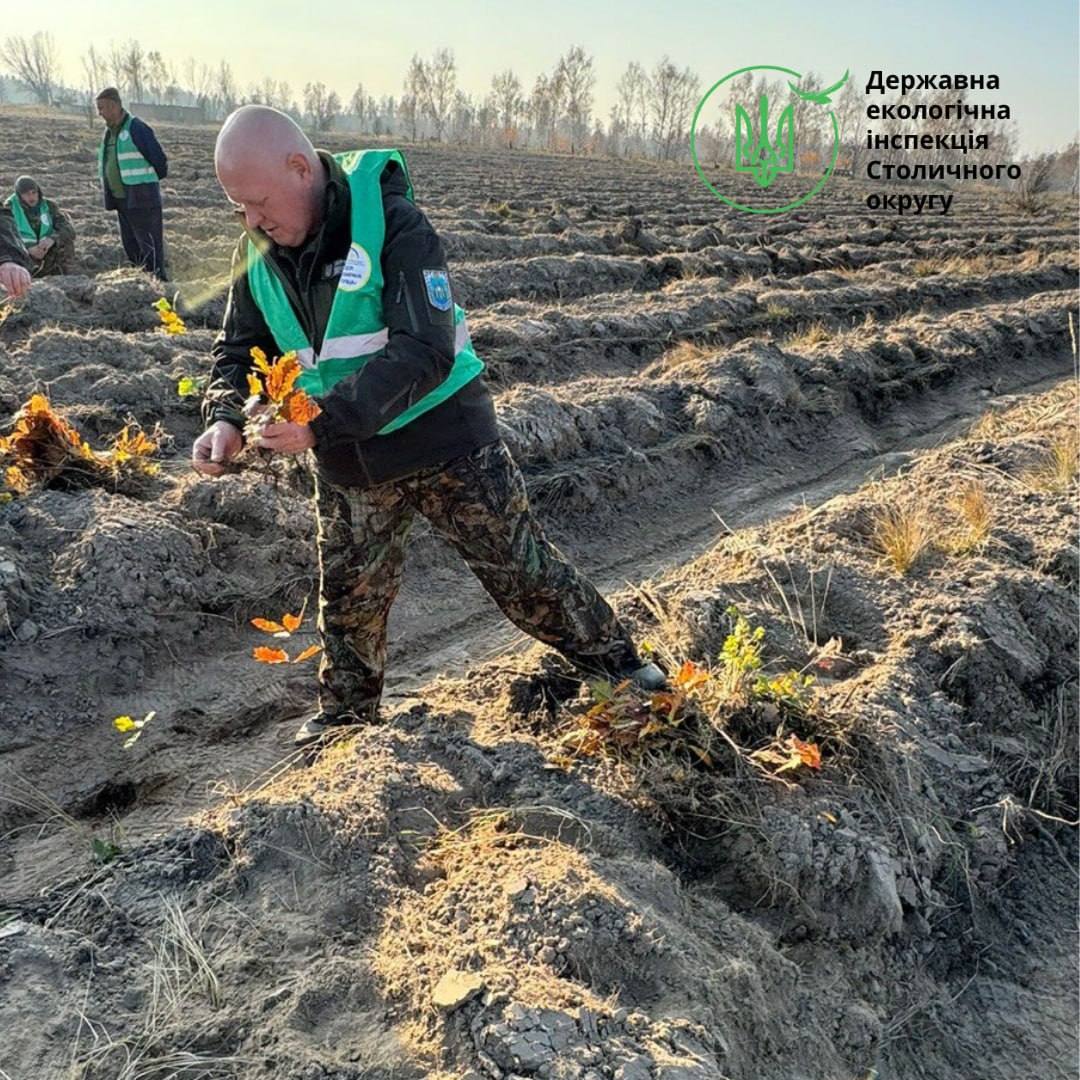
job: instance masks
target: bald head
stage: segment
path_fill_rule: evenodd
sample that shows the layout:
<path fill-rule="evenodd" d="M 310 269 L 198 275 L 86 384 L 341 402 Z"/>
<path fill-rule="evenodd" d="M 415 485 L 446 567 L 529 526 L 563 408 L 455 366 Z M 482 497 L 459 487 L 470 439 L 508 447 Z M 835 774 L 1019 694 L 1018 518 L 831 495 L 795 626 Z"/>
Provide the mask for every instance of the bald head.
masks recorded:
<path fill-rule="evenodd" d="M 215 166 L 218 178 L 228 197 L 242 209 L 248 229 L 260 229 L 276 243 L 288 247 L 299 246 L 320 222 L 325 184 L 325 171 L 309 139 L 289 115 L 265 106 L 249 105 L 235 110 L 224 122 L 215 146 Z"/>

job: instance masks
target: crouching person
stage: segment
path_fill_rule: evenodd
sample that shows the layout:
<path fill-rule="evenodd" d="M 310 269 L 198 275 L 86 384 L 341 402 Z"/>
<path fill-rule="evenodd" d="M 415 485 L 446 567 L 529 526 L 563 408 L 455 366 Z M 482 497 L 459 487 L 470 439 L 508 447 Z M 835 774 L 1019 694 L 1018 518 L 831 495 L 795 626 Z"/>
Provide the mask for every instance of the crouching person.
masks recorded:
<path fill-rule="evenodd" d="M 31 176 L 20 176 L 16 182 L 15 191 L 4 203 L 5 210 L 11 215 L 16 229 L 30 259 L 31 274 L 38 277 L 72 273 L 74 268 L 75 231 L 68 217 L 55 201 L 45 197 L 39 184 Z"/>

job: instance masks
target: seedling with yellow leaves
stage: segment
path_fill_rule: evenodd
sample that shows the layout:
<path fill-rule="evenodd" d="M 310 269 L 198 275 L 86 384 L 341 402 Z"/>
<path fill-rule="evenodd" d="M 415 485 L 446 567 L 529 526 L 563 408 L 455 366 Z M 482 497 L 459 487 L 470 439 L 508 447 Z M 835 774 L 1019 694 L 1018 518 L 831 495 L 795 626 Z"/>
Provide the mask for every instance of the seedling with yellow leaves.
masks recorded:
<path fill-rule="evenodd" d="M 181 335 L 186 333 L 186 325 L 167 299 L 162 297 L 152 305 L 158 311 L 162 324 L 162 331 L 169 335 Z"/>

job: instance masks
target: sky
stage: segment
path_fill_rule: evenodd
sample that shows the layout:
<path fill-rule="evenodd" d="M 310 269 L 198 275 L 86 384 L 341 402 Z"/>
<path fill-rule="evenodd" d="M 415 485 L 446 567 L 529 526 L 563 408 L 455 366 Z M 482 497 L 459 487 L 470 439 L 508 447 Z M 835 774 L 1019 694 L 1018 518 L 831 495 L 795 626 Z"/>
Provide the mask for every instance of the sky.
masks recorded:
<path fill-rule="evenodd" d="M 407 64 L 415 52 L 426 58 L 441 46 L 454 50 L 460 89 L 482 98 L 494 74 L 509 67 L 517 73 L 525 90 L 573 44 L 594 56 L 596 77 L 594 112 L 606 122 L 620 74 L 632 59 L 650 68 L 666 53 L 679 68 L 690 67 L 701 77 L 703 91 L 731 70 L 751 64 L 772 64 L 820 74 L 828 84 L 850 69 L 862 88 L 875 68 L 888 73 L 995 73 L 1002 88 L 980 99 L 1008 104 L 1025 154 L 1063 146 L 1078 130 L 1078 6 L 1075 0 L 909 0 L 903 3 L 842 0 L 771 0 L 767 3 L 726 3 L 718 0 L 550 0 L 524 5 L 462 0 L 412 0 L 408 3 L 301 3 L 273 0 L 185 0 L 165 7 L 144 0 L 111 0 L 99 5 L 80 0 L 52 0 L 20 9 L 18 31 L 47 30 L 55 37 L 66 83 L 81 83 L 80 56 L 90 43 L 102 47 L 134 37 L 182 67 L 188 55 L 212 64 L 227 58 L 242 90 L 266 76 L 288 80 L 297 98 L 305 82 L 322 80 L 347 102 L 359 81 L 370 95 L 400 94 Z"/>

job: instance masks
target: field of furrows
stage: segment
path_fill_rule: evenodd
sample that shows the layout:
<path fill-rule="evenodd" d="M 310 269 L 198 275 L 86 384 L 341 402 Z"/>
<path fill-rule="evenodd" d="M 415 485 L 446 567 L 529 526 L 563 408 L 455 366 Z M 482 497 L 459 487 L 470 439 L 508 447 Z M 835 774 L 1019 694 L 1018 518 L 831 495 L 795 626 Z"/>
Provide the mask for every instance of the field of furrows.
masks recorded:
<path fill-rule="evenodd" d="M 171 283 L 124 268 L 114 216 L 100 208 L 93 130 L 85 122 L 0 110 L 1 188 L 30 172 L 77 227 L 77 275 L 40 280 L 0 323 L 0 436 L 36 392 L 98 449 L 128 421 L 159 432 L 159 471 L 131 485 L 51 483 L 0 504 L 0 1070 L 2 1080 L 215 1078 L 513 1080 L 1050 1080 L 1076 1075 L 1077 578 L 1077 205 L 1061 199 L 1027 215 L 1002 192 L 959 186 L 949 216 L 888 216 L 867 211 L 863 184 L 838 177 L 795 212 L 743 214 L 721 204 L 686 166 L 404 146 L 418 203 L 439 231 L 507 441 L 548 535 L 589 574 L 669 669 L 719 670 L 739 612 L 761 629 L 765 671 L 812 673 L 810 693 L 718 705 L 706 727 L 689 689 L 679 725 L 574 741 L 605 713 L 557 656 L 515 631 L 453 552 L 421 521 L 413 528 L 403 590 L 393 610 L 384 722 L 336 744 L 308 767 L 289 754 L 295 719 L 315 700 L 312 665 L 257 665 L 251 619 L 316 607 L 314 524 L 304 464 L 200 478 L 187 463 L 200 409 L 176 384 L 207 374 L 238 230 L 212 172 L 214 129 L 156 125 L 171 164 L 163 192 Z M 791 736 L 818 747 L 822 761 L 775 775 L 759 765 Z M 164 294 L 184 314 L 186 334 L 164 335 L 152 304 Z M 907 566 L 882 534 L 888 520 L 920 539 Z M 111 720 L 157 714 L 129 749 Z"/>

